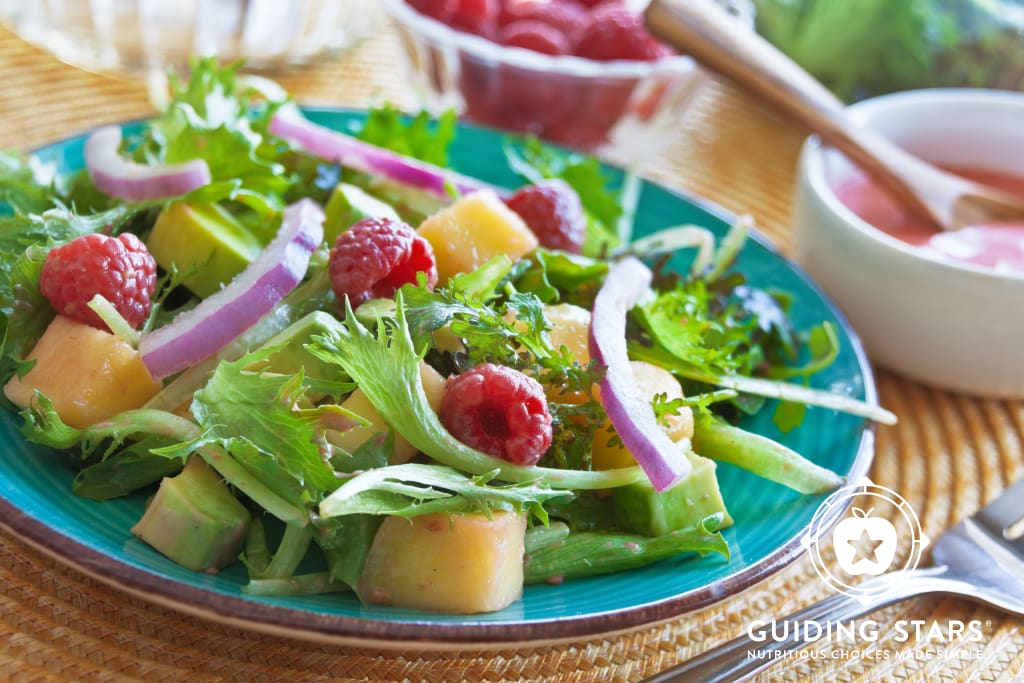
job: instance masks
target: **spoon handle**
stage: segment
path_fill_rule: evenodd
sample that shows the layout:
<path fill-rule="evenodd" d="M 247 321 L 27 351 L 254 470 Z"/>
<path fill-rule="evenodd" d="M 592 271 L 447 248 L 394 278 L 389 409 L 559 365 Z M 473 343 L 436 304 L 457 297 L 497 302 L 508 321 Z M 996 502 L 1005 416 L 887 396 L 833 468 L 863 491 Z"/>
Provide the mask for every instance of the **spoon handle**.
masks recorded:
<path fill-rule="evenodd" d="M 904 151 L 883 137 L 854 123 L 847 114 L 844 104 L 800 66 L 751 29 L 739 22 L 711 0 L 651 0 L 645 12 L 646 25 L 655 35 L 779 109 L 843 152 L 884 187 L 904 206 L 931 224 L 944 228 L 952 224 L 952 202 L 943 200 L 958 181 Z"/>

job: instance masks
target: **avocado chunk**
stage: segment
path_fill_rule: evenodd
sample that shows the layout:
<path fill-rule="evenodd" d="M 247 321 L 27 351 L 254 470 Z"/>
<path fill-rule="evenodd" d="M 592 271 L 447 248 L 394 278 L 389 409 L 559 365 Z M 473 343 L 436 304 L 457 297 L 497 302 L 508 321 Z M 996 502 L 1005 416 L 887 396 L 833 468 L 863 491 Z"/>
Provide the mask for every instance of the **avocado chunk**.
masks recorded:
<path fill-rule="evenodd" d="M 381 217 L 399 220 L 399 216 L 389 204 L 369 194 L 357 186 L 340 182 L 333 191 L 325 207 L 324 239 L 327 246 L 333 246 L 338 236 L 359 220 L 370 217 Z"/>
<path fill-rule="evenodd" d="M 214 572 L 234 561 L 241 549 L 251 517 L 247 509 L 234 497 L 223 480 L 199 457 L 192 455 L 182 472 L 176 476 L 163 478 L 156 494 L 149 503 L 142 518 L 131 530 L 133 534 L 173 561 L 193 571 Z"/>
<path fill-rule="evenodd" d="M 698 527 L 704 518 L 717 513 L 723 513 L 721 529 L 732 524 L 732 520 L 724 504 L 716 477 L 716 465 L 714 461 L 692 453 L 687 453 L 692 465 L 691 474 L 672 488 L 660 493 L 646 480 L 615 489 L 613 495 L 613 502 L 618 519 L 628 531 L 653 536 L 659 536 L 681 529 Z"/>
<path fill-rule="evenodd" d="M 176 266 L 178 271 L 187 275 L 183 281 L 186 287 L 200 297 L 208 297 L 230 281 L 258 257 L 264 245 L 232 215 L 218 204 L 212 203 L 203 204 L 179 202 L 168 205 L 158 216 L 147 242 L 147 247 L 159 265 L 167 271 Z"/>

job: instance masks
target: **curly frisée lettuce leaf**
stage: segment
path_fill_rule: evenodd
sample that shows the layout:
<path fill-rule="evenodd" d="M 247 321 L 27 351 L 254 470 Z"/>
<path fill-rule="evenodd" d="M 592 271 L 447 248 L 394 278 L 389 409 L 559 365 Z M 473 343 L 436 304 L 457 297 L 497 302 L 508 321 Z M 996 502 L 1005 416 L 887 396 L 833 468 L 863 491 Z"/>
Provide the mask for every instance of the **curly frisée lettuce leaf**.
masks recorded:
<path fill-rule="evenodd" d="M 323 335 L 316 336 L 308 349 L 321 360 L 338 365 L 356 382 L 385 420 L 417 449 L 442 464 L 473 475 L 497 473 L 496 480 L 515 483 L 537 482 L 559 489 L 590 489 L 619 487 L 641 480 L 645 476 L 638 466 L 601 471 L 582 471 L 515 465 L 472 448 L 453 437 L 444 427 L 430 406 L 419 376 L 419 355 L 414 348 L 406 318 L 403 297 L 398 293 L 395 318 L 378 318 L 375 334 L 360 322 L 348 306 L 345 319 Z"/>
<path fill-rule="evenodd" d="M 190 435 L 182 428 L 181 418 L 160 410 L 134 410 L 125 412 L 84 429 L 71 428 L 62 421 L 48 398 L 38 393 L 32 406 L 21 413 L 24 420 L 19 430 L 29 441 L 63 451 L 78 448 L 78 459 L 84 467 L 77 473 L 72 486 L 76 495 L 97 500 L 105 500 L 125 495 L 179 471 L 183 465 L 183 460 L 156 455 L 152 450 L 168 446 Z"/>
<path fill-rule="evenodd" d="M 357 474 L 332 493 L 320 504 L 319 510 L 321 517 L 330 518 L 355 514 L 390 515 L 409 517 L 432 513 L 468 513 L 481 512 L 488 515 L 494 510 L 529 511 L 544 523 L 548 521 L 542 502 L 553 499 L 564 503 L 574 497 L 570 491 L 551 489 L 543 485 L 527 483 L 494 487 L 488 483 L 497 475 L 497 471 L 471 477 L 449 467 L 427 464 L 410 463 L 370 470 Z"/>
<path fill-rule="evenodd" d="M 317 502 L 327 493 L 338 486 L 333 470 L 323 457 L 320 444 L 321 429 L 316 411 L 303 411 L 294 409 L 302 400 L 306 391 L 302 375 L 280 375 L 247 371 L 248 367 L 273 351 L 265 350 L 245 356 L 238 361 L 220 363 L 204 388 L 196 393 L 190 409 L 202 430 L 202 437 L 190 446 L 214 443 L 220 445 L 257 478 L 283 498 L 300 507 Z"/>
<path fill-rule="evenodd" d="M 170 82 L 173 97 L 161 116 L 154 120 L 147 133 L 148 137 L 135 153 L 138 161 L 154 160 L 163 163 L 175 163 L 202 158 L 209 166 L 213 185 L 232 184 L 231 198 L 255 211 L 259 219 L 247 222 L 254 229 L 267 222 L 283 208 L 283 196 L 291 183 L 283 165 L 276 160 L 279 154 L 261 132 L 274 107 L 255 108 L 251 101 L 252 91 L 238 83 L 237 72 L 242 63 L 220 66 L 214 57 L 199 59 L 192 66 L 192 77 L 184 84 L 172 75 Z"/>
<path fill-rule="evenodd" d="M 16 152 L 0 151 L 0 202 L 17 214 L 40 213 L 54 206 L 54 199 L 62 196 L 63 191 L 58 185 L 61 181 L 53 166 L 44 164 L 35 156 L 24 156 Z"/>
<path fill-rule="evenodd" d="M 457 117 L 454 110 L 448 110 L 435 118 L 424 110 L 410 117 L 392 105 L 386 103 L 381 106 L 371 109 L 357 137 L 362 140 L 383 148 L 442 167 L 448 166 L 448 150 L 456 135 Z"/>

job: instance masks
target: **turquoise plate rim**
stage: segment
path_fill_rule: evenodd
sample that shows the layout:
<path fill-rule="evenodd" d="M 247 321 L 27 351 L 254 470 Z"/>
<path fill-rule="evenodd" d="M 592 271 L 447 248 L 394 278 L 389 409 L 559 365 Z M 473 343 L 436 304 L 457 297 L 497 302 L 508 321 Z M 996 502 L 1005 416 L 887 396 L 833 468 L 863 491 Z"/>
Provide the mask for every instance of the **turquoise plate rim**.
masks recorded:
<path fill-rule="evenodd" d="M 141 569 L 69 536 L 43 518 L 26 513 L 0 491 L 0 526 L 42 552 L 107 584 L 163 606 L 223 624 L 265 633 L 341 645 L 450 650 L 542 645 L 610 635 L 651 626 L 731 597 L 787 566 L 806 551 L 800 541 L 811 521 L 772 551 L 723 578 L 665 598 L 614 609 L 531 620 L 490 623 L 477 621 L 472 614 L 461 620 L 438 621 L 438 617 L 423 612 L 422 618 L 404 616 L 399 620 L 375 617 L 332 615 L 224 594 L 160 574 L 158 569 Z M 875 404 L 878 400 L 873 373 L 861 342 L 840 311 L 802 269 L 780 253 L 767 239 L 754 231 L 751 239 L 773 259 L 784 265 L 810 292 L 817 296 L 839 324 L 850 345 L 849 353 L 859 372 L 863 400 Z M 852 483 L 867 475 L 874 453 L 874 425 L 865 423 L 855 444 L 855 452 L 845 477 Z M 728 224 L 735 217 L 715 203 L 644 180 L 644 187 L 651 187 L 717 221 Z M 363 114 L 362 110 L 327 107 L 306 107 L 308 116 L 355 120 Z M 58 150 L 87 136 L 87 131 L 50 144 L 34 151 Z M 463 123 L 459 132 L 476 131 L 480 134 L 505 137 L 509 134 Z M 836 523 L 846 510 L 834 508 L 818 528 L 827 529 Z"/>

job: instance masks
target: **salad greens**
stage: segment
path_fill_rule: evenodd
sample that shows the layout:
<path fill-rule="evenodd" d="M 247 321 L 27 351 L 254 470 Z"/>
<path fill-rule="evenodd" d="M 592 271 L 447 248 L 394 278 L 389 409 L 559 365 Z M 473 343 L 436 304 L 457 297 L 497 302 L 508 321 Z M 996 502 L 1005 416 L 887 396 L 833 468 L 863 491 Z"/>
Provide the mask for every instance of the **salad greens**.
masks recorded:
<path fill-rule="evenodd" d="M 808 494 L 828 491 L 842 479 L 771 439 L 741 429 L 737 417 L 762 410 L 767 398 L 778 398 L 775 420 L 784 429 L 797 429 L 808 406 L 823 406 L 889 422 L 893 415 L 875 406 L 809 387 L 809 378 L 837 358 L 839 338 L 830 324 L 796 330 L 786 294 L 761 289 L 732 268 L 750 227 L 743 219 L 719 243 L 701 226 L 679 226 L 631 243 L 639 180 L 614 183 L 593 158 L 551 150 L 534 140 L 507 144 L 508 165 L 528 183 L 561 177 L 579 194 L 589 226 L 581 255 L 538 246 L 517 259 L 500 252 L 432 287 L 424 275 L 356 308 L 331 290 L 330 244 L 310 245 L 301 281 L 266 315 L 208 358 L 157 384 L 148 400 L 79 425 L 62 409 L 61 376 L 47 393 L 31 382 L 53 359 L 35 354 L 57 315 L 38 285 L 49 250 L 88 233 L 134 233 L 145 242 L 168 207 L 180 204 L 211 205 L 264 246 L 276 238 L 283 210 L 299 201 L 325 205 L 340 182 L 351 188 L 344 211 L 329 211 L 327 221 L 354 221 L 379 209 L 413 222 L 432 209 L 459 205 L 460 196 L 423 198 L 422 177 L 444 173 L 455 117 L 405 116 L 388 105 L 370 112 L 357 136 L 384 149 L 418 159 L 419 188 L 345 167 L 270 133 L 273 116 L 286 103 L 269 86 L 203 59 L 187 82 L 174 79 L 169 106 L 120 150 L 138 163 L 154 166 L 201 158 L 210 168 L 211 182 L 180 196 L 129 203 L 100 193 L 86 171 L 61 178 L 32 158 L 0 154 L 0 197 L 11 211 L 0 219 L 0 380 L 26 440 L 64 453 L 76 473 L 74 493 L 99 500 L 158 490 L 135 534 L 182 565 L 212 571 L 237 558 L 250 574 L 244 591 L 262 595 L 295 595 L 354 590 L 363 601 L 445 609 L 445 604 L 406 597 L 419 571 L 434 571 L 440 585 L 463 587 L 470 600 L 454 610 L 498 610 L 521 593 L 523 582 L 560 580 L 627 569 L 687 552 L 729 554 L 722 530 L 732 522 L 718 488 L 713 458 Z M 448 388 L 464 372 L 493 364 L 539 387 L 550 422 L 550 441 L 535 463 L 514 462 L 471 446 L 451 433 L 444 409 Z M 601 347 L 589 313 L 623 259 L 652 262 L 651 287 L 626 314 L 625 339 L 634 378 L 607 384 L 608 367 L 588 350 Z M 131 330 L 106 298 L 92 301 L 113 333 L 96 341 L 144 364 L 145 336 L 180 324 L 200 302 L 177 262 L 165 265 L 150 317 L 140 331 Z M 656 491 L 618 433 L 631 411 L 643 411 L 667 436 L 657 457 L 685 458 L 681 485 Z M 503 602 L 476 593 L 466 568 L 488 562 Z M 666 270 L 666 256 L 683 248 L 697 252 L 688 273 Z M 612 409 L 623 383 L 643 394 L 637 408 Z M 435 557 L 430 548 L 445 547 L 444 534 L 459 534 L 445 556 Z M 244 272 L 205 302 L 244 282 Z M 13 387 L 32 387 L 26 400 Z M 220 227 L 203 224 L 214 240 Z"/>

